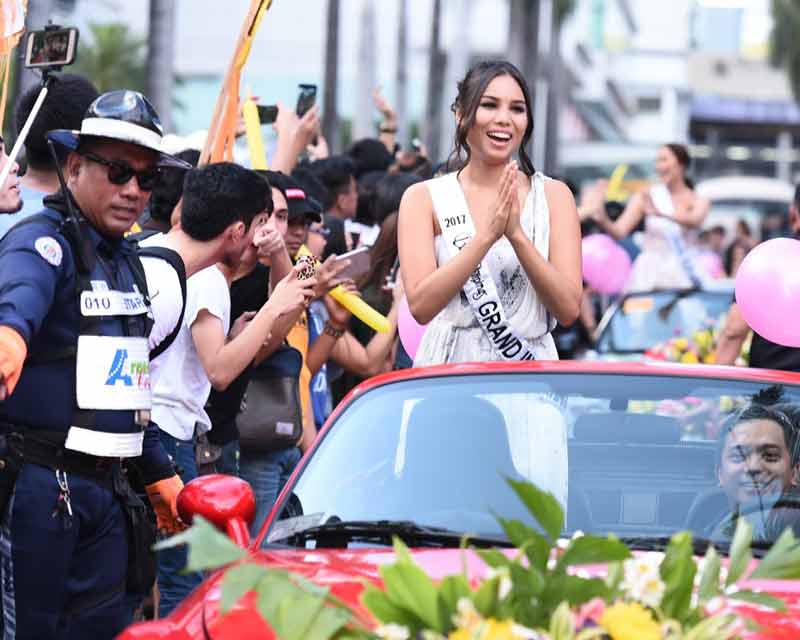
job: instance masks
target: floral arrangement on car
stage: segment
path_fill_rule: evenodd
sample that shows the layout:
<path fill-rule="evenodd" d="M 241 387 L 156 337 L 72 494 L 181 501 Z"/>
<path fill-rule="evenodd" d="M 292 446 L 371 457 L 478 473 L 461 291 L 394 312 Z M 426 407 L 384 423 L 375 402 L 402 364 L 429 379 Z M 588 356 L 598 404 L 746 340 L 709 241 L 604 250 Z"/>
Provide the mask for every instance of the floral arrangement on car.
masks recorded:
<path fill-rule="evenodd" d="M 716 351 L 720 333 L 725 324 L 726 316 L 721 316 L 718 322 L 712 319 L 707 319 L 705 328 L 696 331 L 688 336 L 678 335 L 645 351 L 645 357 L 656 360 L 675 362 L 686 364 L 714 364 Z M 747 366 L 749 361 L 749 355 L 751 340 L 750 334 L 743 344 L 735 365 L 740 366 Z"/>
<path fill-rule="evenodd" d="M 636 555 L 615 536 L 575 535 L 568 540 L 558 538 L 564 524 L 564 513 L 556 498 L 529 483 L 507 480 L 541 528 L 537 530 L 517 520 L 497 519 L 516 550 L 480 549 L 467 550 L 466 538 L 461 552 L 477 554 L 490 569 L 482 580 L 470 581 L 465 570 L 435 583 L 414 560 L 404 543 L 395 538 L 396 561 L 380 568 L 383 589 L 365 580 L 360 609 L 348 607 L 328 589 L 314 584 L 300 576 L 248 561 L 248 553 L 200 518 L 190 530 L 159 544 L 158 548 L 189 544 L 188 571 L 218 568 L 232 563 L 223 576 L 220 606 L 223 615 L 249 592 L 255 592 L 258 610 L 281 640 L 733 640 L 759 628 L 757 623 L 734 612 L 728 605 L 732 599 L 755 605 L 763 618 L 765 611 L 779 619 L 786 606 L 781 599 L 740 586 L 741 579 L 800 579 L 800 542 L 788 528 L 748 576 L 752 555 L 752 526 L 740 518 L 729 551 L 729 562 L 724 569 L 718 552 L 710 545 L 701 561 L 696 559 L 690 532 L 675 533 L 662 551 Z"/>

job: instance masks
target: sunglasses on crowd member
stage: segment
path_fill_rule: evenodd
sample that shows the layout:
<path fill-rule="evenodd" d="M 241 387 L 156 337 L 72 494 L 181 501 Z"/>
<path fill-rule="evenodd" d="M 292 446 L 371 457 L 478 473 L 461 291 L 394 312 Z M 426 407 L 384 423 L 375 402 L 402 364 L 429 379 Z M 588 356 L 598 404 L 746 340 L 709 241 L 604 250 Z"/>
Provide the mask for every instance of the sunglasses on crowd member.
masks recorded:
<path fill-rule="evenodd" d="M 135 176 L 137 180 L 139 188 L 143 191 L 152 191 L 159 181 L 160 176 L 160 172 L 158 168 L 153 168 L 140 171 L 137 171 L 127 164 L 106 159 L 93 153 L 86 151 L 80 151 L 79 154 L 96 163 L 106 166 L 108 170 L 107 175 L 109 182 L 116 185 L 123 185 L 129 182 Z"/>

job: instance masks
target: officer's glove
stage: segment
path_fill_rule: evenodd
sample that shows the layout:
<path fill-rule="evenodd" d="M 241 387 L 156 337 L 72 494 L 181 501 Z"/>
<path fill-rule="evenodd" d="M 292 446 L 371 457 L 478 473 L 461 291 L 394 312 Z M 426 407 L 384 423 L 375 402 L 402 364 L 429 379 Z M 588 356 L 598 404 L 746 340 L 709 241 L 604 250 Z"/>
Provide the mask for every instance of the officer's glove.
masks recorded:
<path fill-rule="evenodd" d="M 181 531 L 187 527 L 180 519 L 177 510 L 177 498 L 184 485 L 178 474 L 167 478 L 146 486 L 146 490 L 157 519 L 157 528 L 164 533 L 171 535 Z"/>
<path fill-rule="evenodd" d="M 19 379 L 27 353 L 27 347 L 25 342 L 18 332 L 8 326 L 0 326 L 0 400 L 3 400 L 12 393 Z"/>

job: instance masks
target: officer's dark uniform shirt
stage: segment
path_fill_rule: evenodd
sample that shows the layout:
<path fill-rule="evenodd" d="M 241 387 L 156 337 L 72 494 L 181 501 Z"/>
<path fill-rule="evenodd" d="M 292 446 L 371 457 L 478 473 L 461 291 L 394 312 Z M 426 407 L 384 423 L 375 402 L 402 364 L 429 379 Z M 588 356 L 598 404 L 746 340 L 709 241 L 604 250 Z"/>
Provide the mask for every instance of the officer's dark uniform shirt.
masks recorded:
<path fill-rule="evenodd" d="M 28 346 L 28 360 L 49 354 L 63 352 L 77 345 L 81 319 L 76 285 L 77 269 L 72 247 L 64 234 L 62 214 L 57 210 L 65 207 L 63 197 L 59 194 L 45 200 L 46 207 L 34 222 L 29 220 L 11 229 L 0 243 L 0 324 L 13 328 L 22 336 Z M 0 422 L 36 429 L 68 432 L 76 406 L 76 359 L 73 355 L 40 364 L 26 361 L 14 393 L 0 404 Z M 88 225 L 84 225 L 84 242 L 95 249 L 96 261 L 89 277 L 90 281 L 104 284 L 111 290 L 134 292 L 136 282 L 129 260 L 136 250 L 127 240 L 106 238 Z M 100 336 L 148 336 L 145 315 L 100 317 L 95 328 Z M 93 418 L 97 431 L 129 434 L 140 430 L 132 410 L 95 410 Z M 161 450 L 152 461 L 161 468 L 156 476 L 165 477 L 172 474 L 168 459 Z M 143 454 L 152 453 L 153 439 L 146 437 Z M 110 362 L 97 365 L 111 367 Z"/>

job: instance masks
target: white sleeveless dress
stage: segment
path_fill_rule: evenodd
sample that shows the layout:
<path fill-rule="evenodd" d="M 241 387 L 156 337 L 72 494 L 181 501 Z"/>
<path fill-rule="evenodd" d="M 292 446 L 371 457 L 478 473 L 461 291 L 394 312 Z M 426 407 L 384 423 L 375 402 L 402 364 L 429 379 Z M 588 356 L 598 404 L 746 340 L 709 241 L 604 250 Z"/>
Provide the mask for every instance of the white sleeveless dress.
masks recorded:
<path fill-rule="evenodd" d="M 536 360 L 558 360 L 558 355 L 551 332 L 556 322 L 537 295 L 507 238 L 502 237 L 492 246 L 485 258 L 509 322 L 532 345 Z M 481 362 L 502 360 L 477 322 L 475 314 L 461 291 L 428 325 L 417 352 L 413 366 L 422 366 L 461 362 Z M 528 237 L 532 238 L 534 245 L 546 261 L 549 256 L 549 212 L 544 187 L 545 176 L 537 172 L 531 179 L 531 187 L 521 214 L 521 224 Z M 466 201 L 455 172 L 426 182 L 447 181 L 454 183 L 461 202 L 434 202 L 434 207 L 444 207 L 446 213 L 452 209 L 463 210 Z M 436 265 L 440 267 L 450 259 L 441 234 L 435 237 Z"/>
<path fill-rule="evenodd" d="M 692 264 L 687 235 L 683 226 L 667 217 L 647 215 L 645 219 L 645 229 L 642 250 L 632 266 L 631 274 L 625 287 L 625 292 L 643 292 L 657 289 L 680 288 L 688 288 L 697 283 L 699 278 L 696 268 Z M 658 210 L 668 216 L 674 214 L 674 205 L 671 195 L 664 184 L 655 184 L 650 189 L 651 199 Z"/>

